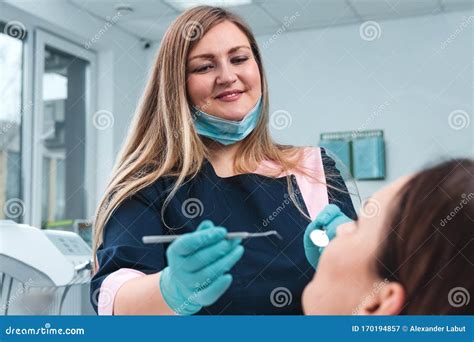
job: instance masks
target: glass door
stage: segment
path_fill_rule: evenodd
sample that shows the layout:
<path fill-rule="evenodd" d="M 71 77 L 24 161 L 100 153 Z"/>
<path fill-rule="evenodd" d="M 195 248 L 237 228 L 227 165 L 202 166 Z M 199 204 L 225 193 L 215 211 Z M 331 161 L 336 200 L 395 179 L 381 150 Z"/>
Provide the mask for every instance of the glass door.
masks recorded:
<path fill-rule="evenodd" d="M 53 35 L 42 31 L 36 31 L 36 98 L 35 139 L 33 187 L 33 225 L 47 228 L 72 225 L 79 220 L 87 219 L 91 214 L 88 210 L 88 200 L 87 195 L 91 179 L 91 149 L 93 137 L 89 126 L 93 105 L 91 96 L 93 84 L 91 77 L 94 60 L 94 54 L 87 50 Z"/>

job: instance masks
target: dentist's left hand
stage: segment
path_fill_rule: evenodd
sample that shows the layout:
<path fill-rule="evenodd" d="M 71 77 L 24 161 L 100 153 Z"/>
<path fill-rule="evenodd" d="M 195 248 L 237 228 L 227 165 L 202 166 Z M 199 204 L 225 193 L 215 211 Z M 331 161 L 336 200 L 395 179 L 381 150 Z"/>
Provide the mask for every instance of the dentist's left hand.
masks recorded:
<path fill-rule="evenodd" d="M 337 226 L 353 221 L 343 213 L 337 205 L 329 204 L 319 213 L 315 220 L 308 225 L 305 231 L 304 238 L 305 255 L 309 263 L 316 269 L 320 256 L 324 249 L 324 248 L 315 245 L 310 238 L 310 233 L 316 229 L 325 229 L 329 239 L 332 240 L 336 235 Z"/>

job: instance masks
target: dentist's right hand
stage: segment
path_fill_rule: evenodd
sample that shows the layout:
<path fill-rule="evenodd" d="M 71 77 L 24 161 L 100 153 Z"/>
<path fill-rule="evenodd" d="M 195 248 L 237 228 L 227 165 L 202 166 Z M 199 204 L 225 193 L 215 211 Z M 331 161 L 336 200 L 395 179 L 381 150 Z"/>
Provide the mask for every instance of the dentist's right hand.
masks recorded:
<path fill-rule="evenodd" d="M 210 220 L 204 220 L 195 232 L 184 234 L 168 246 L 167 253 L 168 266 L 161 272 L 160 283 L 160 289 L 163 297 L 168 306 L 175 312 L 182 315 L 190 315 L 198 312 L 205 306 L 213 304 L 228 289 L 232 282 L 232 276 L 227 273 L 240 259 L 245 251 L 241 243 L 241 239 L 225 239 L 227 232 L 226 228 L 214 226 Z"/>

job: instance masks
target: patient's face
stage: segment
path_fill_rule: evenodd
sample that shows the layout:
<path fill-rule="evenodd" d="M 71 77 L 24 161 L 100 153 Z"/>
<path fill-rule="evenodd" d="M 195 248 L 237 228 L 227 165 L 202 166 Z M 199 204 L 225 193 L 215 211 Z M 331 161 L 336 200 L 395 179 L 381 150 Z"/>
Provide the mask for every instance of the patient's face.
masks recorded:
<path fill-rule="evenodd" d="M 336 236 L 325 249 L 321 256 L 317 270 L 313 279 L 306 287 L 303 294 L 303 308 L 306 315 L 328 315 L 335 314 L 339 315 L 362 314 L 371 313 L 366 310 L 385 284 L 383 279 L 378 276 L 375 270 L 377 252 L 380 244 L 384 241 L 389 228 L 386 223 L 392 208 L 391 204 L 397 192 L 407 179 L 403 178 L 374 194 L 360 210 L 358 221 L 345 224 L 338 227 Z"/>

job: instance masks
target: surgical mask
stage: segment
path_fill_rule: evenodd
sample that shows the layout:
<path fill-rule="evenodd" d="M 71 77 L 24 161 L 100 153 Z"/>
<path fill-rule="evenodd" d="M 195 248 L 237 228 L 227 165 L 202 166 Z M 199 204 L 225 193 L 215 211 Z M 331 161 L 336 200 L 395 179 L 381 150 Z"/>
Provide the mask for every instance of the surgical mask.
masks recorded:
<path fill-rule="evenodd" d="M 261 94 L 256 104 L 245 116 L 242 120 L 238 121 L 229 120 L 217 117 L 204 112 L 194 106 L 192 107 L 194 123 L 198 134 L 207 137 L 224 145 L 229 145 L 242 140 L 252 132 L 256 126 L 261 113 L 262 101 L 262 97 Z"/>

